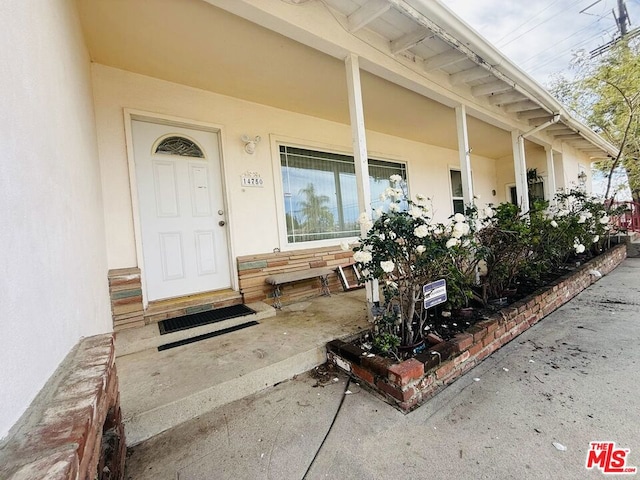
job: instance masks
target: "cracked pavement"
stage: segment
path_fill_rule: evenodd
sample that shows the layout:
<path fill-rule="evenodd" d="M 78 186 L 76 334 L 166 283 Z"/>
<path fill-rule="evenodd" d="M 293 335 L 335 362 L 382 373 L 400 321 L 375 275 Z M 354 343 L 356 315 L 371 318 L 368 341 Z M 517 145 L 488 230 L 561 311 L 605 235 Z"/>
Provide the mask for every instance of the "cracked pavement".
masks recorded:
<path fill-rule="evenodd" d="M 498 351 L 421 407 L 406 416 L 338 374 L 324 384 L 307 374 L 247 398 L 219 408 L 136 446 L 128 459 L 127 478 L 136 480 L 155 479 L 393 479 L 397 478 L 472 479 L 577 479 L 605 477 L 600 471 L 584 468 L 590 441 L 614 441 L 618 446 L 630 449 L 627 466 L 640 466 L 640 311 L 640 258 L 629 258 L 621 266 Z M 335 421 L 320 451 L 320 446 L 335 416 Z M 567 451 L 558 450 L 554 443 L 565 446 Z M 352 394 L 343 395 L 347 386 Z"/>

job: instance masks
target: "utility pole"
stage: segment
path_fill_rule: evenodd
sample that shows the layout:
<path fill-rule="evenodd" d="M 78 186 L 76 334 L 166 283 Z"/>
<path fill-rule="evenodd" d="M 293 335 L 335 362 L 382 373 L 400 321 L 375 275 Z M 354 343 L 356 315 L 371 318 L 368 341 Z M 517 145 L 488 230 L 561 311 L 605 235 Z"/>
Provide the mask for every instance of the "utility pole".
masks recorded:
<path fill-rule="evenodd" d="M 623 38 L 627 35 L 628 31 L 627 27 L 630 23 L 628 12 L 626 7 L 625 0 L 617 0 L 618 8 L 618 15 L 616 16 L 615 10 L 612 10 L 618 29 L 620 33 L 620 37 Z"/>

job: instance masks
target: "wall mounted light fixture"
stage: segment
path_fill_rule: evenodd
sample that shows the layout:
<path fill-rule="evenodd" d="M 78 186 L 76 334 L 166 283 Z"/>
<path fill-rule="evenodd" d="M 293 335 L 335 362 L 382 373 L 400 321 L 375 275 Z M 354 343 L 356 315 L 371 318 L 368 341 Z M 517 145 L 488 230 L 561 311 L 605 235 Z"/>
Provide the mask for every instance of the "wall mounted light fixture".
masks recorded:
<path fill-rule="evenodd" d="M 255 151 L 257 143 L 261 142 L 261 138 L 260 136 L 256 136 L 252 139 L 247 135 L 243 135 L 241 138 L 242 142 L 244 142 L 244 148 L 245 152 L 252 155 Z"/>
<path fill-rule="evenodd" d="M 578 179 L 581 184 L 585 184 L 587 179 L 587 175 L 585 171 L 580 171 L 580 173 L 578 175 Z"/>

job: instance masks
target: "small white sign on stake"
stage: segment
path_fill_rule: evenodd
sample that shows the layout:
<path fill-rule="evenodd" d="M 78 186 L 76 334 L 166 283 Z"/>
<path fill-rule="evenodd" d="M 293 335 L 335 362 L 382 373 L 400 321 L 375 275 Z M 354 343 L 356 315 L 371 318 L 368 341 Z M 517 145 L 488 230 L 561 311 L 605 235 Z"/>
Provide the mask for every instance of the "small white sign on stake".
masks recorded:
<path fill-rule="evenodd" d="M 432 282 L 423 286 L 424 308 L 427 309 L 447 301 L 446 281 L 445 279 L 441 279 L 434 282 Z"/>

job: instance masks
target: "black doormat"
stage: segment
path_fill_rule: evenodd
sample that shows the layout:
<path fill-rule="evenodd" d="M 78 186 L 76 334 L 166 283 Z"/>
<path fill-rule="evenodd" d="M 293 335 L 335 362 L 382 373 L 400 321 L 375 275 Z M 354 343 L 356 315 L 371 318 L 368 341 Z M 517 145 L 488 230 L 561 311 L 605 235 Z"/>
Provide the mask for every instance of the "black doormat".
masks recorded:
<path fill-rule="evenodd" d="M 158 323 L 160 334 L 162 335 L 178 331 L 218 322 L 229 319 L 248 315 L 256 313 L 255 311 L 245 305 L 241 304 L 222 308 L 188 315 L 181 317 L 164 320 Z"/>
<path fill-rule="evenodd" d="M 251 321 L 245 323 L 223 329 L 205 334 L 190 338 L 166 344 L 158 346 L 158 351 L 161 351 L 173 348 L 192 343 L 211 338 L 235 331 L 260 324 L 256 321 Z"/>

